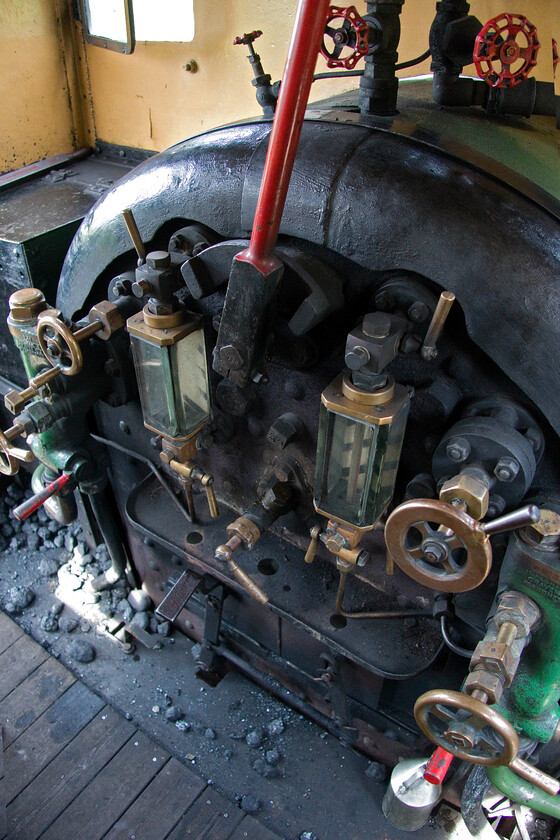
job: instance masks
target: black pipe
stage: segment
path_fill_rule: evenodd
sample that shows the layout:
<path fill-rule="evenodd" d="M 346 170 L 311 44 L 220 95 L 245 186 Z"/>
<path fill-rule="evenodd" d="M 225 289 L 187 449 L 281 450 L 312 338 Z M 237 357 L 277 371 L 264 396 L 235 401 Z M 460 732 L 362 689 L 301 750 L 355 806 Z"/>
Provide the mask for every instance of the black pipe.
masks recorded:
<path fill-rule="evenodd" d="M 109 585 L 124 577 L 128 560 L 124 548 L 116 520 L 108 505 L 103 491 L 88 494 L 92 509 L 104 541 L 108 550 L 112 565 L 111 574 L 105 573 L 106 581 Z"/>

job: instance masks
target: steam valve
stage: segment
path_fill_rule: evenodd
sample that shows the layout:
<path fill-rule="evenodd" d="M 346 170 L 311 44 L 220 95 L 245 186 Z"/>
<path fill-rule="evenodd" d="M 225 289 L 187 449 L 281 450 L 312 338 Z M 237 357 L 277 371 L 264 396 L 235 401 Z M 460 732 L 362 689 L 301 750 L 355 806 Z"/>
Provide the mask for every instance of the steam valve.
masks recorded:
<path fill-rule="evenodd" d="M 326 59 L 327 66 L 334 68 L 340 67 L 350 70 L 354 68 L 359 60 L 368 53 L 369 27 L 365 20 L 359 15 L 355 6 L 344 7 L 330 6 L 329 15 L 325 29 L 325 35 L 332 39 L 333 47 L 328 46 L 323 38 L 321 52 Z M 343 21 L 338 25 L 332 25 L 336 22 Z M 345 49 L 350 51 L 342 55 Z"/>
<path fill-rule="evenodd" d="M 517 14 L 504 13 L 488 21 L 476 38 L 473 58 L 477 73 L 489 86 L 497 88 L 511 88 L 526 80 L 537 62 L 537 55 L 540 45 L 538 40 L 536 27 L 524 16 Z"/>

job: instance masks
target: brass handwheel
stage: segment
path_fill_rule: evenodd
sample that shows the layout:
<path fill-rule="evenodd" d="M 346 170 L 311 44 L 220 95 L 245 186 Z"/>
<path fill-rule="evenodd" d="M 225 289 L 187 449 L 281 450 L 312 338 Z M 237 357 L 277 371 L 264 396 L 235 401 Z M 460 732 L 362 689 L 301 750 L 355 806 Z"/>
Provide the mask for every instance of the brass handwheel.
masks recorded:
<path fill-rule="evenodd" d="M 480 585 L 488 575 L 491 566 L 492 552 L 488 537 L 479 523 L 460 508 L 446 502 L 429 499 L 413 499 L 400 505 L 390 514 L 385 527 L 385 539 L 388 553 L 393 561 L 407 574 L 419 583 L 438 591 L 461 592 L 468 591 Z"/>
<path fill-rule="evenodd" d="M 77 339 L 70 329 L 57 316 L 53 310 L 47 310 L 39 315 L 37 327 L 37 338 L 43 354 L 52 367 L 56 367 L 65 375 L 75 375 L 81 370 L 83 363 L 82 352 Z"/>
<path fill-rule="evenodd" d="M 519 742 L 517 734 L 511 723 L 491 707 L 468 695 L 453 690 L 431 690 L 420 696 L 416 702 L 414 709 L 415 719 L 423 733 L 435 743 L 459 758 L 477 764 L 495 766 L 506 766 L 515 761 L 519 748 Z"/>
<path fill-rule="evenodd" d="M 9 438 L 0 429 L 0 473 L 10 476 L 17 474 L 19 470 L 19 461 L 30 463 L 34 458 L 33 453 L 29 450 L 13 446 Z"/>

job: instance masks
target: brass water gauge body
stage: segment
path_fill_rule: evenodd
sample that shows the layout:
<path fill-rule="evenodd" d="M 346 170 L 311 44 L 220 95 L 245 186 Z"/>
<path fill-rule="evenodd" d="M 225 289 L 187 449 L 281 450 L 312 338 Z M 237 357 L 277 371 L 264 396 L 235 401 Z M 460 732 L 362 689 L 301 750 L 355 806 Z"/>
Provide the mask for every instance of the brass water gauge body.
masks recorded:
<path fill-rule="evenodd" d="M 370 392 L 354 386 L 347 374 L 341 374 L 322 393 L 316 464 L 314 502 L 317 512 L 329 518 L 362 531 L 372 529 L 390 502 L 393 492 L 410 403 L 409 388 L 395 383 L 389 376 L 385 387 Z"/>
<path fill-rule="evenodd" d="M 163 315 L 153 314 L 146 305 L 142 311 L 127 320 L 127 329 L 130 335 L 145 427 L 176 445 L 193 439 L 211 418 L 209 386 L 204 335 L 201 316 L 180 310 Z"/>

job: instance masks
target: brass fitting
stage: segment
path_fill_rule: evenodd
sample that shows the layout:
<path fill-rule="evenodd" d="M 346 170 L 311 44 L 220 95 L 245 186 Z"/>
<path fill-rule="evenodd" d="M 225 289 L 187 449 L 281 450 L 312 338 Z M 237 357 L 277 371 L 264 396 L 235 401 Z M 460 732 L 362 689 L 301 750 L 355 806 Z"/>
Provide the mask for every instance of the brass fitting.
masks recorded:
<path fill-rule="evenodd" d="M 96 332 L 97 337 L 107 341 L 115 331 L 124 327 L 125 321 L 119 309 L 115 304 L 105 300 L 92 307 L 88 314 L 89 323 L 100 323 L 103 327 Z"/>
<path fill-rule="evenodd" d="M 29 323 L 35 320 L 38 314 L 42 311 L 47 308 L 47 306 L 43 292 L 39 289 L 31 287 L 18 290 L 11 295 L 9 299 L 10 318 L 17 323 Z"/>
<path fill-rule="evenodd" d="M 541 550 L 556 551 L 560 540 L 560 514 L 554 511 L 541 508 L 540 513 L 540 519 L 535 523 L 528 526 L 522 534 L 525 541 L 532 545 L 537 545 Z"/>
<path fill-rule="evenodd" d="M 241 516 L 228 526 L 226 530 L 228 537 L 237 537 L 243 544 L 245 550 L 251 550 L 260 537 L 261 532 L 257 525 L 245 516 Z"/>
<path fill-rule="evenodd" d="M 521 593 L 514 591 L 510 591 L 503 594 L 500 598 L 498 610 L 493 619 L 495 626 L 501 628 L 504 623 L 510 623 L 516 626 L 517 633 L 517 639 L 525 638 L 541 619 L 541 611 L 535 602 L 527 596 Z"/>
<path fill-rule="evenodd" d="M 337 557 L 337 564 L 340 568 L 347 569 L 355 565 L 364 566 L 368 558 L 368 553 L 359 547 L 364 532 L 360 529 L 334 521 L 329 520 L 326 532 L 320 536 L 330 553 Z"/>
<path fill-rule="evenodd" d="M 260 529 L 246 517 L 241 516 L 227 527 L 227 533 L 230 538 L 227 543 L 218 547 L 215 552 L 215 558 L 226 564 L 238 581 L 253 598 L 263 605 L 269 601 L 268 595 L 262 590 L 249 574 L 242 569 L 233 558 L 233 553 L 242 546 L 249 551 L 261 535 Z"/>
<path fill-rule="evenodd" d="M 489 492 L 487 487 L 482 480 L 468 473 L 460 473 L 444 483 L 439 494 L 440 500 L 444 502 L 453 503 L 456 499 L 465 503 L 467 507 L 467 513 L 473 518 L 477 520 L 483 519 L 488 510 L 489 498 Z"/>
<path fill-rule="evenodd" d="M 483 692 L 486 697 L 489 704 L 494 704 L 498 702 L 503 694 L 504 686 L 502 681 L 499 675 L 485 671 L 481 667 L 468 674 L 463 687 L 463 691 L 467 694 L 472 696 L 475 691 Z"/>
<path fill-rule="evenodd" d="M 14 415 L 19 414 L 29 402 L 39 395 L 40 389 L 53 379 L 58 376 L 61 372 L 59 368 L 53 367 L 42 372 L 29 380 L 28 388 L 21 391 L 11 391 L 6 394 L 4 400 L 6 408 Z"/>
<path fill-rule="evenodd" d="M 213 488 L 214 477 L 210 474 L 206 474 L 203 470 L 191 461 L 183 463 L 171 457 L 173 454 L 172 450 L 164 449 L 160 454 L 161 460 L 168 464 L 171 469 L 179 475 L 185 488 L 189 504 L 189 512 L 193 515 L 194 510 L 192 504 L 192 485 L 195 480 L 199 480 L 205 489 L 209 508 L 212 518 L 219 518 L 219 510 Z"/>
<path fill-rule="evenodd" d="M 508 687 L 511 683 L 514 671 L 515 661 L 510 645 L 505 642 L 500 642 L 496 639 L 495 641 L 489 640 L 483 640 L 477 644 L 471 660 L 471 667 L 474 672 L 478 668 L 482 669 L 489 673 L 499 676 L 503 683 L 503 688 Z M 514 641 L 516 634 L 514 631 Z"/>

